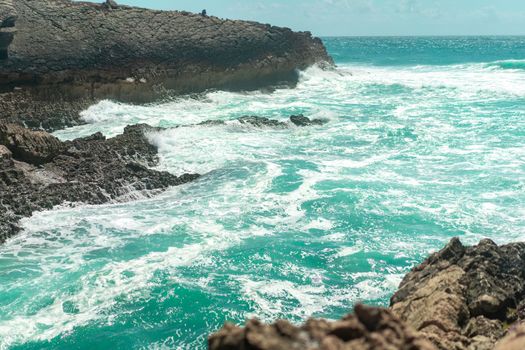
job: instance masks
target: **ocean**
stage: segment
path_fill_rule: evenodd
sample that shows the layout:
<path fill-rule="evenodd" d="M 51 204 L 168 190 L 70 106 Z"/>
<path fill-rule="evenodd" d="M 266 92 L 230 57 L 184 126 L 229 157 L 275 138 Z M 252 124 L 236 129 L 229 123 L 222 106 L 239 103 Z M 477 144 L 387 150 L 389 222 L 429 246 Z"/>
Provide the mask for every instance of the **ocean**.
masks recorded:
<path fill-rule="evenodd" d="M 338 66 L 329 72 L 313 67 L 300 73 L 300 81 L 296 89 L 240 93 L 217 91 L 182 97 L 144 107 L 103 101 L 82 113 L 87 124 L 54 133 L 63 140 L 101 132 L 110 137 L 121 133 L 126 125 L 140 123 L 164 127 L 193 124 L 208 120 L 225 120 L 225 125 L 187 127 L 156 132 L 147 136 L 159 149 L 159 169 L 178 174 L 193 172 L 204 174 L 198 181 L 174 188 L 148 199 L 141 193 L 130 193 L 124 201 L 100 206 L 63 206 L 23 220 L 24 231 L 0 247 L 0 349 L 206 349 L 207 336 L 227 321 L 242 324 L 246 318 L 257 317 L 267 322 L 283 317 L 299 324 L 310 316 L 337 319 L 350 311 L 356 302 L 385 306 L 405 274 L 431 253 L 440 249 L 455 235 L 468 245 L 487 237 L 499 243 L 525 240 L 525 37 L 365 37 L 323 39 Z M 256 115 L 282 120 L 300 112 L 308 117 L 329 120 L 324 126 L 280 129 L 250 127 L 234 121 L 242 115 Z"/>

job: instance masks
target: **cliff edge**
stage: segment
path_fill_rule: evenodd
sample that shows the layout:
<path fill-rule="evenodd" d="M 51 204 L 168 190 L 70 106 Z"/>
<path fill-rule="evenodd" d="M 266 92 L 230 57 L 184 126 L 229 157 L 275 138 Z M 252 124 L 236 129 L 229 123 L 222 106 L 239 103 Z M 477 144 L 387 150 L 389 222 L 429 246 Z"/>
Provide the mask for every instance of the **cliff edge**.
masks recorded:
<path fill-rule="evenodd" d="M 220 19 L 216 17 L 173 11 L 159 11 L 125 6 L 75 2 L 68 0 L 0 0 L 0 117 L 10 122 L 23 123 L 29 127 L 53 130 L 78 123 L 78 111 L 99 100 L 109 98 L 125 102 L 140 103 L 151 102 L 169 93 L 200 92 L 210 88 L 231 89 L 251 89 L 283 83 L 297 82 L 297 70 L 322 62 L 332 63 L 320 39 L 315 38 L 308 32 L 298 32 L 255 22 Z"/>

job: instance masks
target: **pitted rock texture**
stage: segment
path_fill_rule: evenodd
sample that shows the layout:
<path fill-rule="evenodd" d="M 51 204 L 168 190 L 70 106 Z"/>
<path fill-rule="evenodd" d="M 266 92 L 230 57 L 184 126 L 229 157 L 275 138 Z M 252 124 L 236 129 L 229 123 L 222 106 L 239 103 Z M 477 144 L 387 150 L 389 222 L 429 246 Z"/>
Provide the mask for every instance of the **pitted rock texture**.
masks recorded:
<path fill-rule="evenodd" d="M 357 305 L 355 309 L 355 313 L 335 322 L 311 319 L 299 328 L 283 320 L 267 326 L 256 320 L 250 320 L 243 329 L 228 323 L 223 328 L 209 338 L 209 350 L 216 350 L 365 350 L 436 350 L 433 345 L 410 328 L 405 325 L 388 310 Z"/>
<path fill-rule="evenodd" d="M 517 243 L 499 246 L 487 239 L 472 247 L 464 247 L 456 237 L 443 250 L 434 254 L 405 277 L 398 290 L 391 299 L 391 308 L 394 313 L 429 339 L 441 350 L 471 350 L 493 349 L 497 341 L 504 336 L 508 328 L 525 320 L 525 243 Z"/>
<path fill-rule="evenodd" d="M 112 6 L 66 0 L 0 0 L 0 13 L 9 13 L 15 28 L 9 29 L 14 36 L 7 46 L 6 58 L 0 63 L 0 90 L 7 94 L 0 98 L 15 102 L 20 94 L 27 103 L 17 106 L 19 117 L 28 126 L 44 124 L 47 118 L 54 118 L 52 129 L 78 123 L 77 115 L 87 100 L 93 102 L 106 98 L 135 103 L 149 102 L 172 93 L 196 92 L 212 88 L 233 89 L 249 89 L 283 82 L 294 83 L 297 79 L 297 70 L 319 62 L 333 63 L 321 41 L 307 32 L 294 32 L 289 29 L 245 21 L 224 20 L 216 17 L 182 12 L 149 10 L 118 5 Z M 48 103 L 70 105 L 69 113 L 61 113 L 61 118 L 57 118 L 46 108 L 34 108 Z M 0 119 L 13 115 L 12 103 L 0 103 Z"/>
<path fill-rule="evenodd" d="M 182 184 L 199 178 L 195 173 L 176 176 L 166 172 L 161 172 L 147 168 L 158 163 L 157 149 L 147 141 L 145 133 L 157 130 L 146 125 L 127 127 L 122 135 L 109 139 L 98 133 L 88 137 L 72 141 L 62 142 L 47 133 L 30 131 L 14 125 L 7 125 L 0 123 L 0 221 L 0 243 L 19 231 L 17 223 L 20 218 L 29 216 L 35 211 L 52 208 L 64 202 L 94 204 L 100 204 L 115 200 L 125 199 L 137 193 L 148 196 L 168 187 Z M 13 143 L 12 138 L 22 141 Z M 6 133 L 10 137 L 2 138 Z"/>

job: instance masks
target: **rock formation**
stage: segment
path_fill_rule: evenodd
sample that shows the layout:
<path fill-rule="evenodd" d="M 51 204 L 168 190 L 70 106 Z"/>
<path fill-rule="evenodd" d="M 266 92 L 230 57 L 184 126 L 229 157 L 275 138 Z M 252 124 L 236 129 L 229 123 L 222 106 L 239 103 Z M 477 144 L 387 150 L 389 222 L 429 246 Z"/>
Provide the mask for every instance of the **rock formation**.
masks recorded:
<path fill-rule="evenodd" d="M 308 320 L 303 326 L 297 327 L 286 321 L 281 320 L 271 325 L 266 325 L 256 320 L 249 321 L 243 329 L 229 323 L 209 338 L 209 350 L 216 350 L 345 350 L 436 350 L 434 346 L 420 335 L 405 325 L 388 310 L 357 305 L 355 309 L 355 313 L 335 322 L 330 322 L 323 320 Z"/>
<path fill-rule="evenodd" d="M 307 32 L 296 33 L 290 30 L 252 22 L 227 20 L 183 12 L 158 11 L 138 8 L 62 0 L 0 0 L 0 91 L 0 119 L 34 128 L 53 130 L 78 123 L 78 112 L 101 98 L 136 103 L 149 102 L 162 97 L 169 91 L 178 93 L 202 91 L 211 88 L 234 89 L 249 89 L 283 82 L 292 83 L 297 80 L 296 70 L 320 62 L 332 63 L 321 41 Z"/>
<path fill-rule="evenodd" d="M 122 135 L 109 139 L 98 133 L 86 138 L 63 142 L 42 131 L 33 131 L 11 124 L 0 123 L 0 243 L 18 231 L 17 221 L 22 217 L 29 216 L 35 211 L 51 208 L 65 202 L 95 204 L 102 204 L 140 191 L 147 196 L 167 187 L 182 184 L 196 179 L 199 175 L 191 174 L 176 176 L 169 173 L 152 170 L 147 167 L 157 164 L 157 150 L 147 140 L 144 134 L 155 129 L 145 125 L 128 126 Z"/>
<path fill-rule="evenodd" d="M 45 131 L 34 131 L 15 124 L 0 122 L 0 244 L 19 230 L 15 223 L 22 217 L 30 216 L 34 211 L 51 208 L 64 202 L 79 202 L 91 204 L 101 204 L 122 197 L 132 192 L 144 190 L 159 190 L 193 180 L 199 175 L 191 174 L 178 177 L 165 172 L 158 172 L 147 168 L 157 164 L 157 149 L 147 141 L 145 134 L 163 129 L 144 125 L 127 126 L 123 134 L 111 139 L 106 139 L 100 132 L 86 138 L 63 142 Z M 258 116 L 247 116 L 236 119 L 240 124 L 255 127 L 277 128 L 281 129 L 293 126 L 307 126 L 324 124 L 326 120 L 312 119 L 300 115 L 290 117 L 289 123 Z M 196 125 L 211 127 L 226 124 L 222 121 L 210 120 Z M 145 196 L 152 193 L 146 191 Z M 190 128 L 195 125 L 185 125 Z"/>
<path fill-rule="evenodd" d="M 456 237 L 443 250 L 431 256 L 406 276 L 397 291 L 391 299 L 391 308 L 394 313 L 428 338 L 440 349 L 493 349 L 496 342 L 502 338 L 509 326 L 525 320 L 525 242 L 499 246 L 487 239 L 472 247 L 464 247 Z"/>
<path fill-rule="evenodd" d="M 229 324 L 209 338 L 210 350 L 288 349 L 337 350 L 348 349 L 393 349 L 485 350 L 525 350 L 525 243 L 517 243 L 500 246 L 489 240 L 483 240 L 475 247 L 464 247 L 456 237 L 442 250 L 432 255 L 420 265 L 413 269 L 403 280 L 398 290 L 391 299 L 390 310 L 357 306 L 354 315 L 346 316 L 342 321 L 330 322 L 319 320 L 311 320 L 301 327 L 295 327 L 284 321 L 279 321 L 272 325 L 264 325 L 254 320 L 248 322 L 244 329 Z"/>
<path fill-rule="evenodd" d="M 255 127 L 259 127 L 283 129 L 292 126 L 302 127 L 318 125 L 324 125 L 329 121 L 325 119 L 311 119 L 302 115 L 300 115 L 293 115 L 289 117 L 289 123 L 277 120 L 264 117 L 256 116 L 245 116 L 235 119 L 242 125 L 247 125 Z M 227 122 L 220 120 L 207 120 L 196 125 L 203 126 L 210 126 L 225 125 Z M 195 126 L 193 125 L 187 125 L 190 126 Z"/>

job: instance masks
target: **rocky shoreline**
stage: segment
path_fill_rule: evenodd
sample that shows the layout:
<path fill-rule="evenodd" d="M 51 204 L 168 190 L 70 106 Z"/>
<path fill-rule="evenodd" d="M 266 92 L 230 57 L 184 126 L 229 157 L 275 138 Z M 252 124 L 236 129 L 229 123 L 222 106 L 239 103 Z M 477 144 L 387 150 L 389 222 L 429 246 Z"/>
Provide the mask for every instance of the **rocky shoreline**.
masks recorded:
<path fill-rule="evenodd" d="M 198 179 L 198 174 L 175 175 L 151 169 L 158 163 L 157 149 L 148 140 L 148 134 L 161 130 L 147 125 L 128 126 L 122 135 L 107 139 L 100 133 L 71 141 L 61 141 L 47 132 L 82 123 L 79 112 L 104 98 L 131 103 L 147 103 L 175 94 L 204 91 L 208 89 L 249 89 L 296 84 L 298 77 L 297 70 L 316 64 L 333 65 L 321 41 L 307 32 L 295 33 L 290 30 L 252 22 L 227 20 L 182 12 L 157 11 L 130 7 L 58 0 L 0 0 L 0 244 L 20 231 L 18 220 L 35 212 L 66 203 L 99 204 L 128 199 L 137 192 L 145 196 Z M 356 306 L 355 312 L 339 321 L 311 320 L 299 327 L 282 320 L 268 326 L 252 319 L 244 328 L 229 324 L 208 338 L 210 350 L 331 349 L 512 350 L 525 349 L 525 243 L 517 243 L 499 246 L 487 239 L 472 247 L 465 247 L 455 238 L 442 250 L 432 255 L 407 275 L 392 298 L 390 308 Z M 321 125 L 325 122 L 298 115 L 285 122 L 254 116 L 241 117 L 236 122 L 252 127 L 283 128 Z M 224 124 L 220 121 L 206 121 L 196 126 L 211 127 Z"/>
<path fill-rule="evenodd" d="M 0 5 L 0 120 L 19 123 L 32 128 L 41 128 L 51 131 L 81 123 L 78 113 L 100 99 L 110 99 L 130 103 L 142 103 L 151 102 L 173 94 L 200 92 L 209 89 L 247 90 L 284 84 L 293 85 L 298 81 L 297 71 L 317 63 L 331 65 L 332 61 L 320 39 L 314 37 L 308 32 L 294 32 L 288 29 L 248 21 L 226 20 L 211 16 L 173 11 L 160 11 L 124 6 L 114 6 L 66 0 L 1 0 Z"/>
<path fill-rule="evenodd" d="M 45 131 L 34 131 L 15 124 L 0 122 L 0 204 L 3 208 L 0 214 L 0 244 L 21 230 L 17 224 L 21 218 L 31 216 L 34 211 L 47 210 L 64 203 L 102 204 L 113 201 L 126 200 L 139 193 L 143 196 L 151 196 L 171 186 L 177 186 L 197 179 L 199 174 L 185 174 L 178 176 L 150 169 L 158 163 L 157 148 L 148 141 L 148 133 L 164 130 L 144 124 L 135 125 L 126 127 L 122 135 L 107 139 L 100 133 L 71 141 L 63 142 Z M 326 120 L 312 119 L 300 115 L 290 117 L 288 123 L 257 116 L 246 116 L 235 119 L 239 124 L 257 128 L 277 128 L 302 127 L 325 124 Z M 210 120 L 194 125 L 188 125 L 183 127 L 213 127 L 226 124 L 222 121 Z"/>
<path fill-rule="evenodd" d="M 386 309 L 356 305 L 355 312 L 339 321 L 309 320 L 300 328 L 285 321 L 278 321 L 271 325 L 265 325 L 256 320 L 250 320 L 243 329 L 229 323 L 209 338 L 209 350 L 270 350 L 299 349 L 340 350 L 344 349 L 365 350 L 512 350 L 525 349 L 525 243 L 516 243 L 499 246 L 487 239 L 472 247 L 466 247 L 455 237 L 444 249 L 432 255 L 406 275 L 396 293 L 392 296 L 390 308 Z"/>
<path fill-rule="evenodd" d="M 199 177 L 196 173 L 176 176 L 166 172 L 161 172 L 148 168 L 158 163 L 157 149 L 149 143 L 144 133 L 153 129 L 146 125 L 138 125 L 127 127 L 122 135 L 109 139 L 98 133 L 88 137 L 71 141 L 62 142 L 44 131 L 32 131 L 14 124 L 0 123 L 0 155 L 2 167 L 0 169 L 0 203 L 2 207 L 0 214 L 0 244 L 21 230 L 17 224 L 20 218 L 30 216 L 36 211 L 52 209 L 56 205 L 67 203 L 101 204 L 120 199 L 138 192 L 145 196 L 154 194 L 159 190 L 193 181 Z"/>

